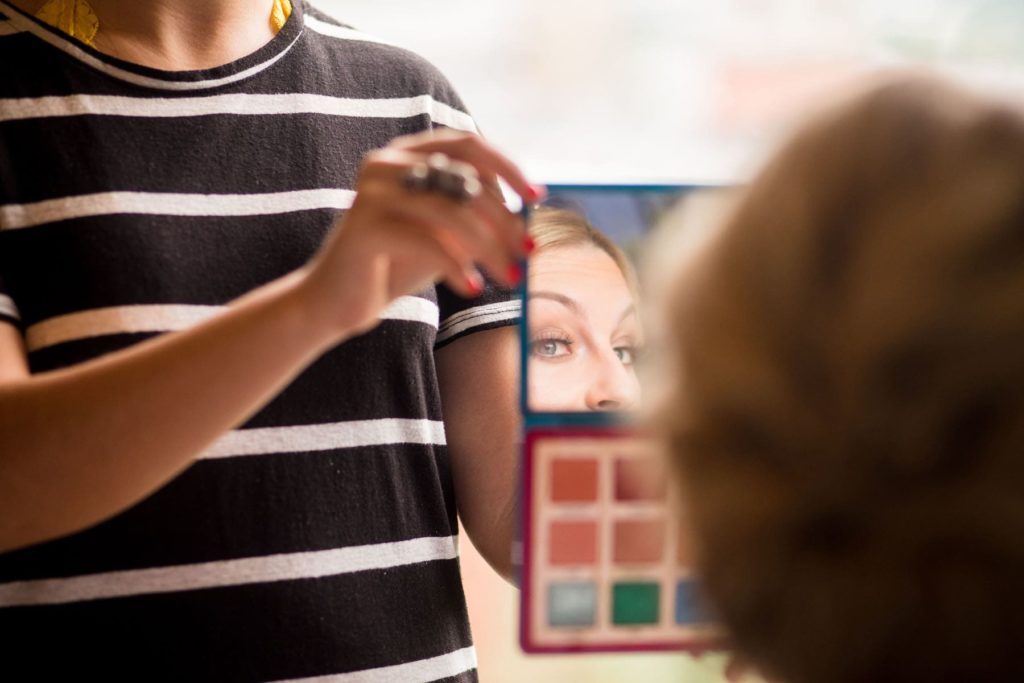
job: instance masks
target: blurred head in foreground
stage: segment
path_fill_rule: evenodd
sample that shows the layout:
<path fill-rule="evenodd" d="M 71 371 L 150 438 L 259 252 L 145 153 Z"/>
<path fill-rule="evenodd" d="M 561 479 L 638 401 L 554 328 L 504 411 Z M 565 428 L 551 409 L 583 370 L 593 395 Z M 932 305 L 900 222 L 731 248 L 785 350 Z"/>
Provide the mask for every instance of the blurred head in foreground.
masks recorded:
<path fill-rule="evenodd" d="M 670 316 L 678 383 L 660 423 L 687 502 L 686 516 L 705 586 L 737 649 L 770 677 L 791 683 L 1024 681 L 1024 280 L 1024 119 L 1019 111 L 924 77 L 901 77 L 863 91 L 808 123 L 764 169 L 727 222 L 692 245 L 674 288 Z"/>
<path fill-rule="evenodd" d="M 635 363 L 643 339 L 635 300 L 632 269 L 627 256 L 611 240 L 588 223 L 582 215 L 567 209 L 541 208 L 534 211 L 528 228 L 537 248 L 530 258 L 529 279 L 529 387 L 531 408 L 542 411 L 603 411 L 629 409 L 638 402 L 641 393 Z"/>

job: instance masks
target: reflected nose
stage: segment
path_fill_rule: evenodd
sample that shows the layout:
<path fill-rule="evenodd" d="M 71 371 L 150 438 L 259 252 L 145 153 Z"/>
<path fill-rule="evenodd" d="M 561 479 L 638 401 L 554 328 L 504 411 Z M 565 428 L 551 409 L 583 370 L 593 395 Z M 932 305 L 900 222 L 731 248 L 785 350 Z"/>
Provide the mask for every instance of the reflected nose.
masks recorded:
<path fill-rule="evenodd" d="M 603 358 L 585 397 L 587 409 L 593 411 L 609 411 L 630 409 L 636 405 L 639 395 L 639 387 L 635 376 L 624 366 L 614 353 L 610 352 Z"/>

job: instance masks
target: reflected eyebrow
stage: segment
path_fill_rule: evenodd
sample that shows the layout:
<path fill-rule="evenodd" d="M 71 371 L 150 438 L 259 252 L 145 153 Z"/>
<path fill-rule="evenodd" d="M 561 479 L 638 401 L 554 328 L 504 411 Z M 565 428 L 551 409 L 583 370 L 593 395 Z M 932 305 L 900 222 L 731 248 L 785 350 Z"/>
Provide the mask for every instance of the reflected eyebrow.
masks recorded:
<path fill-rule="evenodd" d="M 550 291 L 543 290 L 541 291 L 533 291 L 529 292 L 529 299 L 538 298 L 551 300 L 560 303 L 580 317 L 585 317 L 584 313 L 581 306 L 575 299 L 559 293 Z"/>
<path fill-rule="evenodd" d="M 579 302 L 572 298 L 563 294 L 546 290 L 528 292 L 531 299 L 536 298 L 551 300 L 559 303 L 571 310 L 574 314 L 586 321 L 587 316 Z M 636 310 L 635 305 L 630 304 L 624 310 L 616 323 L 616 328 L 620 325 L 631 315 L 636 314 Z"/>

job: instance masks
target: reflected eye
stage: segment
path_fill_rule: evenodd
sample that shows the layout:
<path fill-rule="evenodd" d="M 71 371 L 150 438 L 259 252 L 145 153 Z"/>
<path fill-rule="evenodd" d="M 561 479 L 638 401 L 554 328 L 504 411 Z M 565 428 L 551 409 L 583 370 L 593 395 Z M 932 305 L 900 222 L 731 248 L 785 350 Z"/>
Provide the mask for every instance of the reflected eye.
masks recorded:
<path fill-rule="evenodd" d="M 617 347 L 613 350 L 621 363 L 626 366 L 631 366 L 636 362 L 638 350 L 636 347 L 628 346 L 623 347 Z"/>
<path fill-rule="evenodd" d="M 541 358 L 552 359 L 566 357 L 572 353 L 572 341 L 564 338 L 544 338 L 536 340 L 531 343 L 531 354 Z"/>

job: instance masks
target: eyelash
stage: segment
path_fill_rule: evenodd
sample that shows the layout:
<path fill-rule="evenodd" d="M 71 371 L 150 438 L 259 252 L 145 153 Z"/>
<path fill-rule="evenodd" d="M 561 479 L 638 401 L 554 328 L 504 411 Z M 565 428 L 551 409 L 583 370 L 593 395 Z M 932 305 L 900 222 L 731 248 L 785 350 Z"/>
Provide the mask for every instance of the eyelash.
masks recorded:
<path fill-rule="evenodd" d="M 560 358 L 571 354 L 574 341 L 567 336 L 557 334 L 547 333 L 532 339 L 530 343 L 530 354 L 544 359 L 552 360 Z M 566 348 L 567 353 L 551 355 L 538 353 L 542 345 L 550 343 L 561 344 Z"/>

